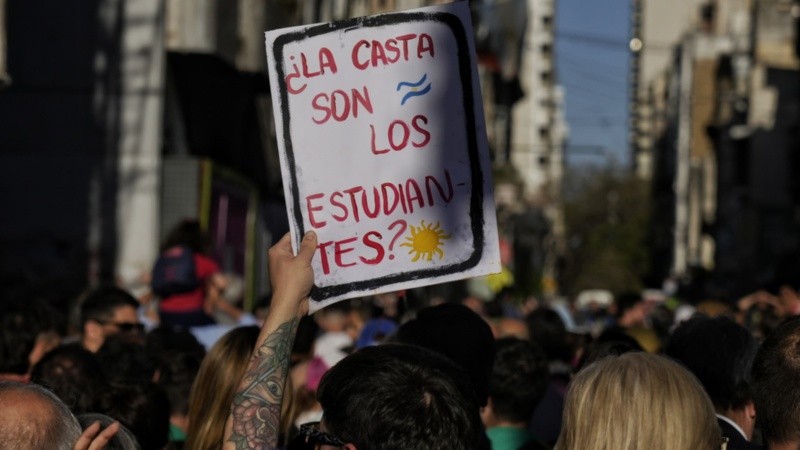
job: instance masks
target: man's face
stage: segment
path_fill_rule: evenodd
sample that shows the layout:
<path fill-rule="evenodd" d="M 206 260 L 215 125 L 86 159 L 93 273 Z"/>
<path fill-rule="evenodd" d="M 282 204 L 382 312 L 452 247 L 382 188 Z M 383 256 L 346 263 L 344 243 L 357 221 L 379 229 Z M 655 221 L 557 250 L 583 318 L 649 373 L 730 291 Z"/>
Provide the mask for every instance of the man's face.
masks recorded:
<path fill-rule="evenodd" d="M 143 339 L 143 328 L 138 319 L 137 313 L 135 308 L 131 306 L 121 306 L 114 309 L 112 316 L 108 319 L 101 320 L 97 319 L 87 321 L 84 325 L 83 346 L 92 352 L 97 352 L 109 336 L 123 334 L 135 341 Z"/>
<path fill-rule="evenodd" d="M 141 327 L 136 310 L 130 306 L 122 306 L 115 309 L 111 319 L 102 322 L 103 334 L 106 337 L 120 333 L 133 333 L 142 332 Z"/>

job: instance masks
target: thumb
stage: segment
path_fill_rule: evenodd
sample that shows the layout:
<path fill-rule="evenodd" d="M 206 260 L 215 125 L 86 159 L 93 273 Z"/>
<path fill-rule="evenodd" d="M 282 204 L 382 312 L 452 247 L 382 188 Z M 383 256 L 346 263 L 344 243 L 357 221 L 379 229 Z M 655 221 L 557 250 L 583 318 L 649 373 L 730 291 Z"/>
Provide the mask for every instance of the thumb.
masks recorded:
<path fill-rule="evenodd" d="M 297 257 L 298 258 L 309 263 L 310 264 L 312 258 L 317 246 L 317 237 L 315 231 L 310 231 L 305 234 L 303 239 L 300 245 L 300 248 Z"/>

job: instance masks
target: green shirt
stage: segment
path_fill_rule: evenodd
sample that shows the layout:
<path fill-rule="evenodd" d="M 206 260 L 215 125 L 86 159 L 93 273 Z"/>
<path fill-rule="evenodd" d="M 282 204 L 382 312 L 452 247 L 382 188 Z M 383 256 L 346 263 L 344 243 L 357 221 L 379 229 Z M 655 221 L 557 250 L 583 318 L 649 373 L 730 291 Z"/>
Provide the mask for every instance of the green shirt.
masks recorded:
<path fill-rule="evenodd" d="M 491 443 L 492 450 L 516 450 L 533 438 L 527 429 L 523 428 L 501 426 L 487 429 L 486 433 Z"/>
<path fill-rule="evenodd" d="M 170 423 L 169 432 L 169 442 L 181 442 L 186 441 L 187 437 L 186 433 L 182 430 L 176 426 Z"/>

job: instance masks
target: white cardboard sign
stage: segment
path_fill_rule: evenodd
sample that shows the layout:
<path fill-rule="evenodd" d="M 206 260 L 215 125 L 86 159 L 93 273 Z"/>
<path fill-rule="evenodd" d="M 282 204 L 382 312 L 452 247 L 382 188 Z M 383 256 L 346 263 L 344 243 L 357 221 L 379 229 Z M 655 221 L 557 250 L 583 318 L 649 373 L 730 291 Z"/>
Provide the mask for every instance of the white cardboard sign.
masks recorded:
<path fill-rule="evenodd" d="M 315 285 L 311 295 L 311 312 L 338 300 L 500 272 L 500 260 L 489 158 L 467 1 L 447 5 L 266 32 L 267 59 L 290 227 L 295 250 L 306 230 L 316 230 L 320 244 L 314 257 Z"/>

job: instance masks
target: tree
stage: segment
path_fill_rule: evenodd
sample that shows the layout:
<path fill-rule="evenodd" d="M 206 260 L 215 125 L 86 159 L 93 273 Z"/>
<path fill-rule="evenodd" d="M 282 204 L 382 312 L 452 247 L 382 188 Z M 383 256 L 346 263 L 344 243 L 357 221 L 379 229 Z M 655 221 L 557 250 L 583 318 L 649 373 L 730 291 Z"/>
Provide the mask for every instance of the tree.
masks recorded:
<path fill-rule="evenodd" d="M 647 242 L 651 214 L 650 209 L 648 185 L 633 174 L 614 167 L 600 168 L 594 167 L 588 168 L 582 167 L 570 171 L 565 178 L 564 206 L 568 245 L 565 263 L 561 276 L 561 284 L 565 294 L 574 295 L 585 289 L 607 289 L 616 293 L 641 290 L 644 286 L 643 281 L 649 270 L 649 250 Z"/>

